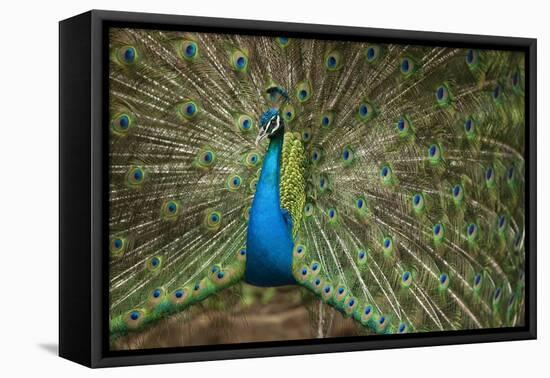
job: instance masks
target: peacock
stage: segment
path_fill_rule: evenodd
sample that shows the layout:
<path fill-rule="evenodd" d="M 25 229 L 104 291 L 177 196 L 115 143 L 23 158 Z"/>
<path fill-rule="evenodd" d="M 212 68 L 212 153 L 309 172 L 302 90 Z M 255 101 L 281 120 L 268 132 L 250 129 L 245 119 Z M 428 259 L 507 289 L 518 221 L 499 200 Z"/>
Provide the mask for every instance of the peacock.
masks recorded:
<path fill-rule="evenodd" d="M 264 288 L 291 285 L 304 290 L 365 330 L 365 334 L 394 334 L 519 326 L 524 324 L 525 204 L 525 145 L 524 54 L 512 51 L 316 39 L 117 28 L 109 32 L 109 257 L 109 307 L 111 340 L 146 329 L 164 319 L 177 315 L 241 282 Z M 317 317 L 323 323 L 322 306 Z"/>

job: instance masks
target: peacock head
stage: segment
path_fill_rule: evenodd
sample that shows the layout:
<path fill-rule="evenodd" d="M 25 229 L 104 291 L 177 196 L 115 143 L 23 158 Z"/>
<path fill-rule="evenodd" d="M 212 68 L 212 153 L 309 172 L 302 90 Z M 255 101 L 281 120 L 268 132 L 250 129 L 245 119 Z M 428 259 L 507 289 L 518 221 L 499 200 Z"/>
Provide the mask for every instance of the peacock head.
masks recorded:
<path fill-rule="evenodd" d="M 257 146 L 263 139 L 272 137 L 284 131 L 284 123 L 282 117 L 280 117 L 279 107 L 289 99 L 288 93 L 282 88 L 276 85 L 271 85 L 266 91 L 271 108 L 265 112 L 263 114 L 260 119 L 259 126 L 259 132 L 255 142 Z"/>
<path fill-rule="evenodd" d="M 259 132 L 255 142 L 257 147 L 261 141 L 266 138 L 271 138 L 279 134 L 284 132 L 284 123 L 283 119 L 280 115 L 279 110 L 275 108 L 272 108 L 263 113 L 260 119 L 259 128 Z"/>

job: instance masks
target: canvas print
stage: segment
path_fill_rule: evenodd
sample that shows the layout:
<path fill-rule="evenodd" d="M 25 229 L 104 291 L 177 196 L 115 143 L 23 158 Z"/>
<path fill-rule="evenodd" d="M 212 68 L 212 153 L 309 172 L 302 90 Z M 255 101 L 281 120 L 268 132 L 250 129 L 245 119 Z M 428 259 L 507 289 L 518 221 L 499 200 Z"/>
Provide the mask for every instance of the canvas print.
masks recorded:
<path fill-rule="evenodd" d="M 272 341 L 398 334 L 516 327 L 525 325 L 525 143 L 524 52 L 315 39 L 126 28 L 109 29 L 109 161 L 108 278 L 110 349 L 125 350 Z"/>

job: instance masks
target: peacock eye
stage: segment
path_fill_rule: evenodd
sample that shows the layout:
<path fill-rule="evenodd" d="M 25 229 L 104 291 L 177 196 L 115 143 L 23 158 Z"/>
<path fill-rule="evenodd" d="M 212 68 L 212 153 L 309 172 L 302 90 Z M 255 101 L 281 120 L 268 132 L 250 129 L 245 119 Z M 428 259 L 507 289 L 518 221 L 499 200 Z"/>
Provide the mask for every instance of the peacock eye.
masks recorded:
<path fill-rule="evenodd" d="M 314 147 L 311 152 L 311 161 L 314 163 L 316 163 L 320 161 L 322 154 L 321 150 L 319 148 L 315 147 Z"/>
<path fill-rule="evenodd" d="M 290 39 L 287 37 L 278 37 L 277 36 L 276 41 L 280 47 L 284 48 L 285 47 L 290 43 Z"/>
<path fill-rule="evenodd" d="M 503 234 L 506 230 L 507 223 L 507 219 L 505 215 L 500 215 L 497 220 L 497 225 L 499 233 Z"/>
<path fill-rule="evenodd" d="M 133 124 L 133 116 L 126 113 L 121 113 L 114 116 L 111 121 L 111 129 L 113 133 L 120 135 L 126 134 Z"/>
<path fill-rule="evenodd" d="M 375 116 L 375 109 L 373 104 L 367 101 L 363 101 L 358 105 L 357 110 L 357 116 L 359 120 L 365 122 L 371 119 Z"/>
<path fill-rule="evenodd" d="M 449 105 L 450 101 L 450 94 L 448 86 L 446 84 L 442 84 L 436 88 L 435 95 L 437 102 L 440 106 L 444 106 Z"/>
<path fill-rule="evenodd" d="M 120 238 L 116 238 L 113 243 L 114 248 L 116 249 L 120 249 L 122 246 L 122 240 Z"/>
<path fill-rule="evenodd" d="M 165 220 L 175 220 L 179 214 L 180 207 L 179 202 L 178 202 L 174 200 L 168 200 L 163 203 L 162 208 L 162 215 Z"/>
<path fill-rule="evenodd" d="M 438 223 L 433 226 L 433 233 L 434 237 L 439 238 L 440 238 L 443 236 L 444 232 L 444 226 L 440 223 Z"/>
<path fill-rule="evenodd" d="M 220 226 L 222 218 L 222 216 L 220 212 L 215 210 L 208 210 L 205 212 L 204 223 L 206 227 L 206 228 L 212 231 L 217 230 Z"/>
<path fill-rule="evenodd" d="M 467 236 L 468 241 L 472 242 L 476 240 L 478 232 L 478 227 L 476 223 L 469 223 L 466 230 Z"/>
<path fill-rule="evenodd" d="M 119 236 L 114 236 L 116 237 L 111 237 L 109 247 L 110 252 L 113 257 L 120 257 L 125 251 L 127 247 L 127 239 L 124 238 Z"/>
<path fill-rule="evenodd" d="M 295 111 L 293 106 L 289 104 L 287 104 L 283 107 L 282 111 L 283 119 L 286 122 L 291 122 L 295 117 Z"/>
<path fill-rule="evenodd" d="M 309 142 L 311 140 L 312 136 L 312 132 L 310 128 L 307 128 L 303 130 L 302 135 L 302 140 L 305 142 Z"/>
<path fill-rule="evenodd" d="M 135 48 L 131 47 L 127 47 L 124 51 L 124 58 L 125 62 L 129 63 L 133 63 L 135 58 L 136 54 Z"/>
<path fill-rule="evenodd" d="M 456 184 L 452 189 L 452 194 L 453 200 L 457 205 L 460 204 L 464 197 L 464 191 L 461 185 L 460 184 Z"/>
<path fill-rule="evenodd" d="M 132 65 L 136 62 L 138 57 L 138 53 L 135 47 L 131 46 L 127 45 L 129 46 L 123 46 L 118 49 L 117 50 L 117 58 L 119 62 L 120 63 L 124 65 Z"/>
<path fill-rule="evenodd" d="M 148 270 L 152 272 L 156 271 L 160 268 L 162 260 L 162 258 L 157 256 L 153 256 L 147 260 L 146 266 Z"/>
<path fill-rule="evenodd" d="M 437 144 L 433 144 L 429 146 L 428 151 L 428 158 L 431 164 L 436 164 L 440 162 L 442 158 L 441 153 L 441 147 Z"/>
<path fill-rule="evenodd" d="M 344 165 L 348 165 L 354 161 L 355 155 L 353 150 L 350 146 L 346 146 L 342 151 L 341 157 L 344 164 Z"/>
<path fill-rule="evenodd" d="M 236 191 L 241 187 L 242 181 L 241 177 L 239 175 L 233 174 L 229 175 L 226 181 L 226 188 L 230 191 Z"/>
<path fill-rule="evenodd" d="M 347 293 L 347 291 L 345 287 L 340 285 L 340 286 L 337 287 L 336 292 L 337 297 L 341 300 Z"/>
<path fill-rule="evenodd" d="M 412 275 L 409 271 L 405 271 L 402 275 L 401 280 L 402 280 L 402 284 L 404 287 L 408 287 L 411 285 L 412 281 Z"/>
<path fill-rule="evenodd" d="M 397 330 L 399 334 L 400 333 L 406 333 L 407 331 L 407 327 L 406 323 L 400 323 Z"/>
<path fill-rule="evenodd" d="M 213 166 L 216 161 L 216 154 L 213 149 L 212 149 L 208 146 L 206 146 L 199 150 L 197 154 L 194 165 L 198 167 L 198 168 L 207 169 Z"/>
<path fill-rule="evenodd" d="M 165 296 L 165 292 L 164 288 L 160 287 L 152 290 L 148 299 L 148 303 L 153 306 L 160 304 L 163 300 Z"/>
<path fill-rule="evenodd" d="M 449 279 L 447 274 L 443 273 L 439 276 L 438 281 L 439 279 L 439 287 L 440 289 L 444 289 L 448 288 L 449 284 Z"/>
<path fill-rule="evenodd" d="M 492 166 L 490 166 L 486 168 L 485 173 L 485 180 L 487 187 L 491 188 L 494 187 L 495 183 L 495 175 L 494 170 Z"/>
<path fill-rule="evenodd" d="M 254 125 L 254 123 L 251 117 L 247 115 L 240 115 L 236 120 L 236 124 L 238 128 L 241 132 L 247 132 L 251 130 Z"/>
<path fill-rule="evenodd" d="M 238 49 L 234 49 L 233 53 L 231 55 L 231 61 L 233 69 L 239 72 L 244 72 L 247 70 L 248 66 L 248 58 L 246 54 L 242 51 Z"/>
<path fill-rule="evenodd" d="M 416 70 L 416 64 L 414 60 L 409 57 L 405 57 L 401 60 L 400 65 L 400 71 L 403 76 L 407 78 L 408 77 L 412 75 Z"/>
<path fill-rule="evenodd" d="M 360 211 L 366 211 L 367 209 L 367 204 L 365 198 L 361 197 L 359 197 L 355 199 L 355 205 L 357 210 Z"/>
<path fill-rule="evenodd" d="M 469 49 L 466 54 L 466 61 L 467 65 L 471 68 L 476 67 L 478 62 L 479 56 L 479 54 L 477 50 Z"/>
<path fill-rule="evenodd" d="M 474 277 L 473 283 L 474 285 L 474 289 L 478 290 L 481 286 L 482 281 L 482 277 L 481 274 L 476 274 Z"/>
<path fill-rule="evenodd" d="M 500 287 L 497 287 L 494 292 L 493 297 L 493 304 L 498 304 L 498 301 L 499 303 L 502 296 L 502 291 Z"/>
<path fill-rule="evenodd" d="M 393 242 L 391 238 L 392 237 L 384 237 L 382 241 L 382 248 L 385 255 L 388 256 L 392 254 L 393 250 Z"/>
<path fill-rule="evenodd" d="M 412 204 L 413 210 L 417 213 L 421 213 L 424 209 L 424 198 L 423 194 L 419 193 L 417 193 L 412 196 Z"/>
<path fill-rule="evenodd" d="M 432 227 L 433 237 L 436 244 L 437 245 L 441 244 L 444 239 L 445 235 L 445 228 L 443 224 L 441 223 L 437 223 Z"/>
<path fill-rule="evenodd" d="M 387 323 L 387 319 L 385 315 L 381 315 L 378 320 L 378 327 L 379 331 L 383 331 L 386 327 L 388 322 Z"/>
<path fill-rule="evenodd" d="M 198 46 L 196 42 L 189 40 L 183 40 L 181 46 L 181 53 L 184 59 L 189 60 L 193 60 L 197 57 L 198 51 Z"/>
<path fill-rule="evenodd" d="M 185 303 L 190 299 L 189 292 L 190 294 L 190 288 L 185 287 L 187 288 L 179 288 L 175 290 L 171 293 L 170 298 L 169 298 L 171 302 L 177 305 Z"/>
<path fill-rule="evenodd" d="M 341 60 L 342 62 L 341 53 L 338 51 L 332 51 L 326 55 L 325 60 L 325 65 L 328 71 L 335 71 L 341 68 Z"/>
<path fill-rule="evenodd" d="M 366 51 L 366 58 L 368 63 L 372 63 L 376 61 L 378 58 L 380 54 L 380 47 L 376 45 L 371 45 L 373 46 L 369 46 Z"/>
<path fill-rule="evenodd" d="M 328 180 L 326 176 L 322 175 L 320 175 L 318 183 L 320 192 L 325 192 L 328 188 Z"/>
<path fill-rule="evenodd" d="M 302 244 L 296 244 L 293 251 L 294 257 L 300 258 L 301 260 L 306 253 L 306 246 Z"/>
<path fill-rule="evenodd" d="M 258 182 L 258 178 L 254 178 L 250 181 L 249 186 L 250 191 L 254 193 L 256 190 Z"/>
<path fill-rule="evenodd" d="M 367 325 L 374 315 L 374 311 L 372 305 L 366 305 L 363 309 L 361 314 L 361 318 L 360 320 L 363 325 Z"/>
<path fill-rule="evenodd" d="M 302 82 L 297 85 L 296 90 L 296 97 L 298 98 L 299 102 L 305 102 L 309 100 L 311 96 L 311 88 L 309 84 L 309 82 Z"/>
<path fill-rule="evenodd" d="M 247 167 L 255 167 L 259 164 L 260 160 L 259 154 L 255 152 L 251 152 L 246 155 L 246 159 L 245 159 Z"/>
<path fill-rule="evenodd" d="M 399 118 L 396 123 L 396 128 L 399 136 L 401 137 L 405 137 L 409 135 L 410 129 L 410 122 L 407 116 L 402 116 L 404 117 Z"/>
<path fill-rule="evenodd" d="M 464 123 L 464 130 L 468 138 L 471 138 L 475 136 L 475 124 L 473 120 L 474 119 L 468 118 Z"/>
<path fill-rule="evenodd" d="M 143 168 L 138 166 L 133 166 L 127 171 L 126 176 L 126 183 L 129 187 L 133 188 L 137 188 L 140 187 L 143 182 L 144 182 L 145 172 Z"/>
<path fill-rule="evenodd" d="M 329 219 L 329 223 L 333 223 L 336 221 L 337 217 L 337 213 L 336 209 L 332 208 L 329 208 L 327 212 L 327 215 Z"/>
<path fill-rule="evenodd" d="M 359 264 L 361 265 L 365 263 L 366 262 L 367 254 L 365 250 L 363 249 L 359 249 L 357 253 L 357 259 Z"/>
<path fill-rule="evenodd" d="M 345 311 L 348 315 L 350 315 L 354 312 L 355 308 L 357 305 L 357 299 L 352 297 L 347 300 Z"/>
<path fill-rule="evenodd" d="M 328 128 L 332 126 L 334 118 L 334 114 L 331 112 L 326 112 L 322 114 L 320 118 L 320 125 L 324 128 Z"/>
<path fill-rule="evenodd" d="M 392 183 L 392 171 L 390 167 L 386 165 L 385 165 L 381 167 L 380 172 L 380 177 L 383 185 L 388 185 Z"/>
<path fill-rule="evenodd" d="M 308 217 L 312 215 L 313 213 L 313 205 L 310 203 L 306 203 L 304 207 L 304 215 Z"/>
<path fill-rule="evenodd" d="M 191 100 L 190 100 L 183 102 L 180 106 L 178 112 L 181 117 L 185 120 L 190 120 L 192 119 L 198 114 L 199 110 L 197 103 Z"/>

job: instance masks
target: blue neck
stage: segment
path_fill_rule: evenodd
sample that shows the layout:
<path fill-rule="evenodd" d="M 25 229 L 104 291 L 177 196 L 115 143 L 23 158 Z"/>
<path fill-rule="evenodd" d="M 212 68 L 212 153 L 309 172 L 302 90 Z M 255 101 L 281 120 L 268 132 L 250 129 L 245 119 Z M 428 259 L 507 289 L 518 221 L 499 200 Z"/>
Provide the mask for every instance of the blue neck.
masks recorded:
<path fill-rule="evenodd" d="M 264 157 L 260 178 L 258 182 L 250 213 L 247 237 L 247 253 L 245 277 L 245 282 L 258 286 L 279 286 L 295 283 L 292 273 L 292 253 L 293 247 L 292 228 L 288 221 L 288 215 L 283 214 L 280 207 L 280 158 L 282 150 L 283 132 L 280 132 L 271 138 L 269 147 Z"/>

